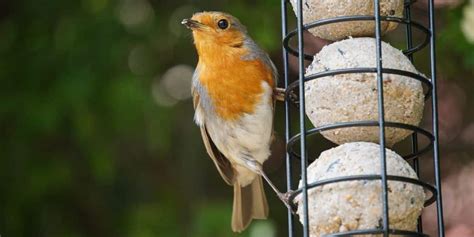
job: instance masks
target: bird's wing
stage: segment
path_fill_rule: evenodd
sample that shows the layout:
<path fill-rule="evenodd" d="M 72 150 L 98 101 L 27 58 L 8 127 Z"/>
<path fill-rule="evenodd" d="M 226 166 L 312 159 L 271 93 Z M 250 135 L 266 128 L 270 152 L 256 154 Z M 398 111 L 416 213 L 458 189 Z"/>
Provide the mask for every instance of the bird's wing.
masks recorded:
<path fill-rule="evenodd" d="M 228 185 L 233 185 L 234 181 L 234 172 L 232 166 L 230 162 L 218 149 L 210 137 L 204 124 L 203 123 L 200 127 L 202 139 L 208 154 L 213 161 L 217 169 L 221 176 Z M 199 109 L 199 94 L 193 90 L 192 92 L 193 96 L 193 102 L 195 110 Z"/>
<path fill-rule="evenodd" d="M 231 164 L 229 161 L 217 148 L 207 132 L 205 126 L 201 127 L 201 133 L 207 152 L 213 161 L 220 174 L 226 183 L 230 185 L 233 185 L 234 181 L 234 172 Z"/>

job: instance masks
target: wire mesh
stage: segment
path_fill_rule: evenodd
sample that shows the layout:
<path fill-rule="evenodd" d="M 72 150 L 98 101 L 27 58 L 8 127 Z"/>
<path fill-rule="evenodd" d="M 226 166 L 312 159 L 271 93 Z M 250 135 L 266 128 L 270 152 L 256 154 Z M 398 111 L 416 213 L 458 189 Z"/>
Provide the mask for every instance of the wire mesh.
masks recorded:
<path fill-rule="evenodd" d="M 288 0 L 281 0 L 282 36 L 283 42 L 284 85 L 286 89 L 285 112 L 285 135 L 287 146 L 286 164 L 287 182 L 287 191 L 296 189 L 292 186 L 294 182 L 293 166 L 296 162 L 300 162 L 300 172 L 296 175 L 301 177 L 300 186 L 291 196 L 289 200 L 293 200 L 297 195 L 301 195 L 302 215 L 301 219 L 303 237 L 310 237 L 309 228 L 308 190 L 320 186 L 338 182 L 344 182 L 358 180 L 380 180 L 382 187 L 382 224 L 380 228 L 374 229 L 348 231 L 339 233 L 333 233 L 326 236 L 353 236 L 369 234 L 378 234 L 384 236 L 427 236 L 423 231 L 421 216 L 418 220 L 417 231 L 411 231 L 389 229 L 389 209 L 387 185 L 388 180 L 409 183 L 421 186 L 430 193 L 424 205 L 428 206 L 436 202 L 438 226 L 438 237 L 444 237 L 444 230 L 440 174 L 437 97 L 435 50 L 434 0 L 427 0 L 428 16 L 429 21 L 427 27 L 420 23 L 412 20 L 411 9 L 414 0 L 405 0 L 404 17 L 394 17 L 380 16 L 380 0 L 374 0 L 374 16 L 345 16 L 319 20 L 305 24 L 303 22 L 303 0 L 296 0 L 296 29 L 288 31 Z M 326 131 L 340 128 L 359 127 L 375 126 L 379 128 L 380 160 L 381 167 L 380 175 L 361 175 L 347 176 L 308 183 L 307 176 L 308 156 L 307 137 Z M 377 77 L 378 121 L 359 121 L 338 123 L 307 129 L 305 122 L 305 98 L 304 94 L 305 82 L 324 77 L 352 73 L 375 73 Z M 375 21 L 376 57 L 376 68 L 350 68 L 327 71 L 305 76 L 305 60 L 312 60 L 313 56 L 304 53 L 304 44 L 303 31 L 325 25 L 350 21 Z M 396 74 L 420 81 L 424 86 L 426 100 L 431 99 L 432 115 L 432 127 L 430 131 L 412 125 L 385 121 L 384 107 L 383 78 L 384 74 Z M 416 173 L 420 178 L 420 165 L 419 160 L 421 156 L 433 151 L 432 159 L 434 164 L 435 184 L 431 185 L 423 181 L 399 176 L 387 175 L 385 147 L 385 131 L 386 127 L 400 128 L 413 131 L 411 138 L 411 153 L 401 156 L 406 160 L 411 162 Z M 426 77 L 407 71 L 384 68 L 382 63 L 381 36 L 381 25 L 382 21 L 395 22 L 405 25 L 406 48 L 403 52 L 411 62 L 415 61 L 412 55 L 429 45 L 430 77 Z M 289 76 L 289 56 L 295 56 L 298 60 L 298 77 L 295 82 L 291 82 Z M 291 210 L 288 210 L 288 237 L 296 236 L 299 225 L 296 222 Z M 421 42 L 414 42 L 413 35 L 414 28 L 424 35 Z M 294 120 L 290 113 L 291 106 L 296 106 L 299 110 L 298 120 Z M 299 125 L 299 131 L 295 134 L 291 129 L 292 123 L 297 121 Z M 419 146 L 419 135 L 429 141 L 427 145 Z M 297 48 L 293 48 L 289 43 L 293 38 L 297 38 Z"/>

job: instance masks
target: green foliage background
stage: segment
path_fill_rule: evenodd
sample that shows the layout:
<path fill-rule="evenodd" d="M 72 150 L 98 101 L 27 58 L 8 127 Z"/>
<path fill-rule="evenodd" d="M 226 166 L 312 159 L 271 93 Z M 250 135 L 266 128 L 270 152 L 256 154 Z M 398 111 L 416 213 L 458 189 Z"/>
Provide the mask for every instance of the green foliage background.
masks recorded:
<path fill-rule="evenodd" d="M 190 236 L 197 237 L 220 236 L 284 236 L 286 229 L 286 211 L 274 197 L 270 197 L 272 211 L 270 220 L 258 222 L 242 235 L 232 234 L 229 228 L 232 190 L 223 183 L 203 150 L 198 131 L 192 120 L 193 113 L 190 99 L 168 106 L 157 103 L 152 92 L 153 84 L 171 67 L 178 64 L 196 65 L 196 56 L 190 34 L 179 23 L 182 19 L 201 9 L 229 11 L 247 25 L 253 38 L 269 52 L 277 63 L 281 61 L 280 5 L 278 1 L 220 1 L 162 0 L 140 1 L 88 0 L 74 1 L 52 0 L 8 0 L 0 2 L 0 216 L 0 236 L 19 236 L 134 236 L 138 237 L 159 236 Z M 468 75 L 474 63 L 473 45 L 466 42 L 457 26 L 462 12 L 458 9 L 441 16 L 446 22 L 440 32 L 448 32 L 440 38 L 439 44 L 449 46 L 453 51 L 440 50 L 440 57 L 462 57 L 463 64 L 447 65 L 441 69 L 448 73 L 461 71 Z M 151 17 L 138 24 L 130 26 L 121 21 L 121 12 L 135 4 L 144 1 L 151 10 Z M 283 188 L 283 167 L 272 175 Z M 132 50 L 137 50 L 137 58 L 130 58 Z"/>

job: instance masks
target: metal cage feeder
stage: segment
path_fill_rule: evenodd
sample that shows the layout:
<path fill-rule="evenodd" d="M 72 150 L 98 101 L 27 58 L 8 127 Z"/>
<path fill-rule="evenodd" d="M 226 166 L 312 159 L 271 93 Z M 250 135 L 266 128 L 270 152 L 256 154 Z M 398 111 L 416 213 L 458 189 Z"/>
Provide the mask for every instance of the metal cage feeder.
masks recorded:
<path fill-rule="evenodd" d="M 374 16 L 346 16 L 320 20 L 303 25 L 303 0 L 296 0 L 297 28 L 289 33 L 288 28 L 288 0 L 281 0 L 281 8 L 283 47 L 284 85 L 286 89 L 285 116 L 285 135 L 287 147 L 286 164 L 287 190 L 297 190 L 291 195 L 290 200 L 294 199 L 297 194 L 302 195 L 303 214 L 302 231 L 304 237 L 309 237 L 308 196 L 308 190 L 320 186 L 332 183 L 359 180 L 381 180 L 382 190 L 382 214 L 383 222 L 381 228 L 361 230 L 355 230 L 338 233 L 333 233 L 325 236 L 355 236 L 367 234 L 379 234 L 385 237 L 392 236 L 429 236 L 423 233 L 421 216 L 418 220 L 417 231 L 412 231 L 389 229 L 388 194 L 388 180 L 392 180 L 419 185 L 432 194 L 423 205 L 427 206 L 436 203 L 437 210 L 438 232 L 438 237 L 444 237 L 444 230 L 440 173 L 437 96 L 436 73 L 434 12 L 434 0 L 428 0 L 428 27 L 411 19 L 411 7 L 415 0 L 405 0 L 404 11 L 404 17 L 388 17 L 380 15 L 380 0 L 374 0 Z M 320 181 L 313 183 L 308 183 L 307 176 L 308 156 L 307 148 L 307 137 L 332 129 L 352 127 L 373 126 L 379 127 L 379 137 L 381 170 L 380 175 L 361 175 L 347 176 Z M 308 129 L 305 124 L 305 103 L 304 88 L 305 82 L 323 77 L 351 73 L 377 73 L 378 121 L 359 121 L 339 123 Z M 332 70 L 305 76 L 305 60 L 312 60 L 313 56 L 304 53 L 304 46 L 303 31 L 324 25 L 349 21 L 375 21 L 376 57 L 376 67 L 370 68 L 351 68 Z M 421 82 L 424 86 L 426 100 L 431 100 L 432 131 L 427 131 L 419 127 L 403 123 L 387 122 L 384 117 L 383 74 L 398 74 Z M 404 177 L 387 175 L 385 147 L 385 127 L 401 128 L 413 131 L 411 138 L 411 153 L 401 156 L 411 163 L 419 178 L 420 170 L 419 157 L 430 151 L 434 152 L 431 158 L 434 164 L 435 184 L 431 185 L 423 181 Z M 411 72 L 400 70 L 384 68 L 382 64 L 381 33 L 381 21 L 390 21 L 405 25 L 406 49 L 402 51 L 413 63 L 413 54 L 428 46 L 429 46 L 430 69 L 430 77 L 426 78 Z M 290 84 L 288 59 L 290 55 L 298 57 L 298 80 Z M 291 131 L 292 117 L 290 113 L 290 106 L 296 106 L 299 110 L 299 130 L 296 134 Z M 302 187 L 298 189 L 294 187 L 292 178 L 293 174 L 292 166 L 296 162 L 300 163 L 301 168 L 300 173 Z M 288 237 L 296 236 L 296 230 L 300 225 L 294 222 L 295 217 L 289 209 L 288 214 Z M 413 42 L 413 28 L 424 34 L 424 39 L 417 43 Z M 418 136 L 423 136 L 429 141 L 427 145 L 420 147 Z M 290 39 L 297 37 L 297 48 L 291 48 Z M 298 143 L 300 152 L 296 152 Z"/>

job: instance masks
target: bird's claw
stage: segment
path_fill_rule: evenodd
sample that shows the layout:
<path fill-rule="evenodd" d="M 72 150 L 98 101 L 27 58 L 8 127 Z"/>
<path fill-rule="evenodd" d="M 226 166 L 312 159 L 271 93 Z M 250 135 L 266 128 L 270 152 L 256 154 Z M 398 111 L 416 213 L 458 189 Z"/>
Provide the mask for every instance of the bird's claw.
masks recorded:
<path fill-rule="evenodd" d="M 275 100 L 284 102 L 284 101 L 288 100 L 294 103 L 298 103 L 298 96 L 294 91 L 290 91 L 287 96 L 286 89 L 284 88 L 275 88 L 274 91 L 274 98 Z"/>
<path fill-rule="evenodd" d="M 278 195 L 279 199 L 283 202 L 289 211 L 291 211 L 292 214 L 295 215 L 297 214 L 295 210 L 294 205 L 292 205 L 290 199 L 294 193 L 295 192 L 291 190 L 284 193 L 279 193 Z"/>
<path fill-rule="evenodd" d="M 274 91 L 274 99 L 278 101 L 283 101 L 281 102 L 285 101 L 286 95 L 286 90 L 283 88 L 275 88 Z"/>

